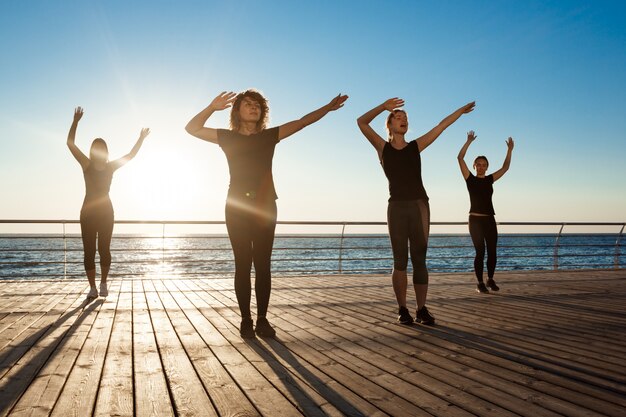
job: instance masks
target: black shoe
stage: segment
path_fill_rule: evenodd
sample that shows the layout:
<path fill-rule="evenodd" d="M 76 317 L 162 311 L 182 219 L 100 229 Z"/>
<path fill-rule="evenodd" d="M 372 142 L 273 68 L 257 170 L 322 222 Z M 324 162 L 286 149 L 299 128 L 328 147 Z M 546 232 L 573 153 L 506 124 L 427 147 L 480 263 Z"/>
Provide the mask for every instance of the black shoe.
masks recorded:
<path fill-rule="evenodd" d="M 488 279 L 487 282 L 487 286 L 493 291 L 499 291 L 499 287 L 498 287 L 493 279 Z"/>
<path fill-rule="evenodd" d="M 399 316 L 397 321 L 401 324 L 409 325 L 413 324 L 414 321 L 407 308 L 405 307 L 400 307 L 398 311 Z"/>
<path fill-rule="evenodd" d="M 257 319 L 256 329 L 255 330 L 257 335 L 261 337 L 275 337 L 276 332 L 275 331 L 271 326 L 267 319 L 265 317 L 261 317 Z"/>
<path fill-rule="evenodd" d="M 416 311 L 416 316 L 415 321 L 422 324 L 427 325 L 434 325 L 435 321 L 435 318 L 431 315 L 425 305 L 420 310 Z"/>
<path fill-rule="evenodd" d="M 240 334 L 242 338 L 255 338 L 255 334 L 253 326 L 253 320 L 249 317 L 247 318 L 243 318 L 241 322 L 240 330 Z"/>
<path fill-rule="evenodd" d="M 477 287 L 476 291 L 480 293 L 485 294 L 489 293 L 489 291 L 483 282 L 479 282 L 477 285 Z"/>

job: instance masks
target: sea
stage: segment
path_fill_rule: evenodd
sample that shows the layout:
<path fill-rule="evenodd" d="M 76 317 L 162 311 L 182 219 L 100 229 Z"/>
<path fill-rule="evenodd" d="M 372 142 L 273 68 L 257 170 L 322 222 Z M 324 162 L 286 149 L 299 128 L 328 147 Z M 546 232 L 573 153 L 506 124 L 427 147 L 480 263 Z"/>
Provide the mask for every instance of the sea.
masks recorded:
<path fill-rule="evenodd" d="M 113 260 L 110 276 L 142 276 L 223 278 L 232 277 L 234 270 L 233 255 L 228 237 L 224 235 L 184 235 L 174 236 L 114 235 L 111 247 Z M 272 272 L 274 276 L 298 276 L 310 274 L 389 274 L 394 263 L 387 234 L 353 235 L 276 235 L 272 260 Z M 498 270 L 536 270 L 569 269 L 626 268 L 626 252 L 621 236 L 614 234 L 563 234 L 558 238 L 553 234 L 500 234 L 498 242 Z M 82 242 L 79 235 L 37 235 L 3 234 L 0 238 L 0 279 L 75 279 L 84 277 Z M 430 234 L 427 264 L 430 272 L 472 272 L 475 251 L 468 234 Z"/>

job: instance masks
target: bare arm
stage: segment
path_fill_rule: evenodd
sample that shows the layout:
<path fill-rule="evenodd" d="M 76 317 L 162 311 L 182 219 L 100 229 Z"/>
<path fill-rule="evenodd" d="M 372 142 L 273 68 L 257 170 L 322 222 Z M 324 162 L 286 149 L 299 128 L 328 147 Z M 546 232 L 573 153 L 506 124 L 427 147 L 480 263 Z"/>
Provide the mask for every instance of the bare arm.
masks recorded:
<path fill-rule="evenodd" d="M 335 97 L 327 104 L 297 120 L 292 121 L 279 126 L 278 139 L 281 140 L 288 137 L 307 126 L 318 121 L 328 113 L 336 110 L 342 107 L 344 103 L 348 98 L 348 96 L 339 94 L 339 95 Z"/>
<path fill-rule="evenodd" d="M 370 125 L 373 120 L 385 110 L 391 111 L 404 105 L 404 100 L 395 97 L 387 100 L 383 103 L 365 113 L 357 119 L 357 124 L 359 128 L 368 141 L 374 146 L 380 158 L 386 142 L 380 135 L 378 135 Z"/>
<path fill-rule="evenodd" d="M 236 93 L 232 92 L 222 92 L 203 110 L 191 119 L 186 126 L 185 129 L 191 135 L 203 140 L 213 143 L 217 143 L 217 129 L 204 127 L 205 124 L 209 117 L 216 111 L 220 111 L 225 109 L 231 107 L 236 96 Z"/>
<path fill-rule="evenodd" d="M 506 142 L 507 146 L 507 153 L 502 167 L 497 171 L 492 174 L 494 182 L 503 176 L 508 170 L 510 166 L 512 151 L 514 147 L 514 143 L 513 138 L 509 137 Z"/>
<path fill-rule="evenodd" d="M 421 152 L 425 149 L 437 139 L 443 131 L 457 120 L 464 114 L 473 111 L 476 102 L 472 102 L 463 106 L 442 120 L 437 126 L 432 129 L 427 133 L 416 140 L 418 145 L 419 151 Z"/>
<path fill-rule="evenodd" d="M 79 120 L 82 118 L 84 112 L 81 107 L 77 107 L 75 110 L 72 124 L 69 131 L 67 139 L 67 145 L 70 151 L 75 158 L 80 164 L 82 169 L 85 170 L 88 166 L 90 162 L 89 158 L 76 146 L 75 141 L 76 132 Z"/>
<path fill-rule="evenodd" d="M 468 179 L 470 172 L 464 160 L 467 151 L 472 142 L 477 138 L 475 135 L 474 131 L 469 131 L 467 134 L 467 139 L 465 143 L 459 152 L 457 159 L 464 179 Z"/>
<path fill-rule="evenodd" d="M 147 128 L 143 128 L 140 133 L 140 135 L 137 141 L 129 153 L 122 157 L 115 160 L 110 163 L 113 169 L 116 170 L 124 165 L 136 156 L 143 143 L 145 138 L 149 135 L 151 129 Z"/>

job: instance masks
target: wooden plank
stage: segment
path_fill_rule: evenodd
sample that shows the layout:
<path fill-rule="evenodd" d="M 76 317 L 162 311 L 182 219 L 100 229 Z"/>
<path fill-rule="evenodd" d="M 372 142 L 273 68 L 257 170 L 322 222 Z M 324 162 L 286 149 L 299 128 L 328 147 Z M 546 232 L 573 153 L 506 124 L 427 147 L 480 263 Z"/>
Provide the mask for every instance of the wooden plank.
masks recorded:
<path fill-rule="evenodd" d="M 153 281 L 144 281 L 144 289 L 148 306 L 150 313 L 160 355 L 174 406 L 178 415 L 193 416 L 217 416 L 216 412 L 182 345 L 162 305 L 159 295 L 155 289 Z"/>
<path fill-rule="evenodd" d="M 60 393 L 93 324 L 98 313 L 101 302 L 94 302 L 86 306 L 55 350 L 46 364 L 19 400 L 10 414 L 11 417 L 36 416 L 48 416 L 58 399 Z"/>
<path fill-rule="evenodd" d="M 54 351 L 63 341 L 68 331 L 72 328 L 72 324 L 79 318 L 83 310 L 84 305 L 72 295 L 68 295 L 56 306 L 58 310 L 46 315 L 41 319 L 36 332 L 32 332 L 27 339 L 20 340 L 19 344 L 11 343 L 6 349 L 7 353 L 6 357 L 11 359 L 19 357 L 19 360 L 10 360 L 3 363 L 5 371 L 0 381 L 0 394 L 1 402 L 0 415 L 6 415 L 35 378 L 39 372 L 44 366 Z"/>
<path fill-rule="evenodd" d="M 132 281 L 133 287 L 133 343 L 132 347 L 133 353 L 133 363 L 135 384 L 136 417 L 174 417 L 174 411 L 167 386 L 162 363 L 160 358 L 143 288 L 142 281 Z"/>
<path fill-rule="evenodd" d="M 134 416 L 133 367 L 132 346 L 132 283 L 128 281 L 121 281 L 118 300 L 102 373 L 95 409 L 94 416 L 99 417 L 119 416 Z"/>
<path fill-rule="evenodd" d="M 319 352 L 313 353 L 311 349 L 304 348 L 299 350 L 298 354 L 306 360 L 316 363 L 323 372 L 342 384 L 347 386 L 351 390 L 358 393 L 382 411 L 394 415 L 427 415 L 427 413 L 392 393 L 384 390 L 378 386 L 364 379 L 341 364 L 324 358 Z M 231 311 L 230 324 L 230 328 L 237 328 L 237 315 Z M 213 296 L 222 296 L 222 291 L 209 294 Z M 228 304 L 233 301 L 225 300 Z M 222 314 L 226 313 L 226 309 Z"/>
<path fill-rule="evenodd" d="M 221 361 L 215 354 L 215 349 L 219 346 L 229 346 L 226 341 L 204 316 L 172 285 L 165 285 L 159 292 L 164 307 L 194 367 L 220 416 L 256 416 L 260 415 L 228 372 Z M 228 355 L 228 362 L 234 351 L 226 352 L 222 349 L 222 356 Z M 277 408 L 276 413 L 282 415 L 283 410 Z M 280 402 L 276 405 L 280 408 Z"/>
<path fill-rule="evenodd" d="M 68 377 L 51 415 L 55 417 L 82 417 L 92 415 L 100 383 L 102 371 L 110 336 L 118 298 L 119 281 L 113 281 L 110 285 L 110 293 L 107 298 L 98 300 L 102 305 L 95 321 Z"/>

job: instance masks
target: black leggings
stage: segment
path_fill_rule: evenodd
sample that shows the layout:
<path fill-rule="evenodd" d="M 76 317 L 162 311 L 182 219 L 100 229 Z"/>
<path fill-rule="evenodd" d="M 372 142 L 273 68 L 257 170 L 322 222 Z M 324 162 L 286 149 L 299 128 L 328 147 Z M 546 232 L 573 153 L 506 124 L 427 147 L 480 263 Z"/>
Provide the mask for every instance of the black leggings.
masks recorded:
<path fill-rule="evenodd" d="M 492 279 L 494 275 L 496 266 L 497 258 L 496 252 L 498 235 L 496 222 L 494 216 L 481 216 L 469 215 L 469 230 L 476 253 L 474 261 L 474 270 L 478 282 L 483 282 L 483 268 L 485 252 L 485 245 L 487 249 L 487 264 L 488 278 Z"/>
<path fill-rule="evenodd" d="M 390 201 L 388 205 L 387 220 L 394 261 L 394 269 L 405 272 L 407 268 L 410 247 L 410 255 L 413 268 L 413 284 L 428 284 L 428 272 L 426 264 L 426 257 L 429 233 L 430 217 L 429 205 L 427 200 L 412 200 L 410 201 Z"/>
<path fill-rule="evenodd" d="M 254 262 L 255 274 L 255 289 L 258 316 L 266 316 L 271 292 L 271 258 L 276 224 L 277 212 L 276 203 L 274 199 L 264 203 L 244 197 L 240 200 L 229 198 L 226 203 L 225 212 L 226 224 L 235 259 L 235 291 L 242 318 L 251 316 L 250 308 L 251 292 L 251 267 Z"/>
<path fill-rule="evenodd" d="M 112 237 L 114 222 L 114 215 L 112 206 L 109 203 L 95 208 L 82 208 L 80 216 L 81 233 L 84 250 L 84 266 L 86 271 L 95 270 L 96 241 L 100 260 L 101 267 L 110 267 L 111 263 L 111 255 L 110 246 Z"/>

